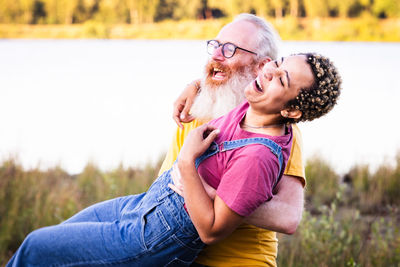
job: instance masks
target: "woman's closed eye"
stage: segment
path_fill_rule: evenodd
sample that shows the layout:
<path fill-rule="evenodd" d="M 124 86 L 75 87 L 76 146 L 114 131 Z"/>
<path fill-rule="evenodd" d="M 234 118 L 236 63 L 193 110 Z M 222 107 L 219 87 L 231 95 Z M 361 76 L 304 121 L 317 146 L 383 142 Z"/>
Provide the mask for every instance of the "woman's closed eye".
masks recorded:
<path fill-rule="evenodd" d="M 280 76 L 279 79 L 282 86 L 285 87 L 284 82 L 283 84 L 282 76 Z M 280 67 L 279 66 L 277 61 L 275 61 L 274 60 L 276 67 Z"/>

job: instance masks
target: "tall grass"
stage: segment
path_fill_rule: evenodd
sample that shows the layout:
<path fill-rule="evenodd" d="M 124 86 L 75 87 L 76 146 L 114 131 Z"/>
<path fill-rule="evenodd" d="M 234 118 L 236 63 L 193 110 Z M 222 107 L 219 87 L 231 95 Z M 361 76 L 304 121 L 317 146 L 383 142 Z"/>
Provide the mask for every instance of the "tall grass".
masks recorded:
<path fill-rule="evenodd" d="M 5 263 L 16 250 L 28 233 L 40 227 L 57 224 L 73 215 L 80 210 L 94 203 L 119 196 L 144 192 L 156 177 L 160 164 L 150 165 L 138 169 L 120 167 L 109 172 L 101 172 L 92 162 L 87 165 L 81 174 L 72 176 L 58 167 L 44 171 L 37 169 L 25 170 L 16 160 L 12 159 L 2 163 L 0 169 L 0 266 L 4 266 Z"/>
<path fill-rule="evenodd" d="M 367 166 L 354 166 L 345 177 L 340 177 L 328 163 L 316 158 L 308 160 L 306 167 L 307 185 L 306 191 L 307 203 L 302 222 L 294 236 L 279 235 L 280 240 L 278 261 L 281 266 L 400 266 L 400 177 L 400 153 L 394 166 L 385 163 L 372 174 Z M 119 196 L 133 194 L 145 191 L 157 175 L 160 163 L 148 165 L 142 168 L 123 167 L 122 165 L 111 171 L 103 172 L 93 163 L 89 163 L 79 175 L 70 175 L 58 166 L 44 171 L 37 168 L 26 170 L 13 158 L 0 164 L 0 263 L 2 267 L 15 251 L 28 233 L 40 227 L 59 223 L 85 207 L 94 203 Z"/>
<path fill-rule="evenodd" d="M 384 213 L 392 209 L 398 209 L 400 206 L 400 153 L 396 158 L 396 162 L 395 166 L 386 165 L 386 164 L 379 167 L 376 172 L 371 174 L 368 170 L 368 166 L 357 166 L 352 168 L 347 176 L 349 181 L 348 183 L 353 192 L 349 195 L 349 200 L 353 206 L 357 206 L 361 210 L 366 213 Z"/>
<path fill-rule="evenodd" d="M 309 160 L 306 165 L 307 186 L 306 191 L 306 207 L 301 224 L 293 236 L 279 235 L 280 244 L 279 245 L 278 262 L 280 266 L 364 266 L 368 267 L 383 266 L 400 267 L 400 153 L 396 159 L 395 167 L 385 163 L 372 174 L 367 166 L 355 166 L 343 177 L 339 177 L 326 162 L 317 157 Z"/>
<path fill-rule="evenodd" d="M 293 236 L 278 235 L 279 241 L 278 265 L 288 267 L 296 266 L 300 267 L 317 266 L 366 266 L 364 267 L 389 266 L 396 267 L 400 266 L 400 238 L 399 213 L 391 213 L 384 216 L 375 215 L 371 216 L 361 216 L 359 210 L 352 208 L 338 208 L 340 201 L 340 193 L 329 206 L 324 205 L 319 208 L 320 215 L 313 215 L 308 211 L 304 211 L 302 222 L 296 232 Z"/>

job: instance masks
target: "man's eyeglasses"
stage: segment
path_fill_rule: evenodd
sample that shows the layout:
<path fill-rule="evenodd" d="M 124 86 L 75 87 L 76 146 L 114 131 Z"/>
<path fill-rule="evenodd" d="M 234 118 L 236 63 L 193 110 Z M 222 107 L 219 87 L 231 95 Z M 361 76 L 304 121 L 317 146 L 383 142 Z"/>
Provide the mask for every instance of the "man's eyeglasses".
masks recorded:
<path fill-rule="evenodd" d="M 233 57 L 237 49 L 238 49 L 257 55 L 257 53 L 253 52 L 237 46 L 234 44 L 229 42 L 222 44 L 220 43 L 216 40 L 211 40 L 207 41 L 207 50 L 208 54 L 213 55 L 216 49 L 218 49 L 221 45 L 222 47 L 222 54 L 225 58 L 229 58 Z"/>

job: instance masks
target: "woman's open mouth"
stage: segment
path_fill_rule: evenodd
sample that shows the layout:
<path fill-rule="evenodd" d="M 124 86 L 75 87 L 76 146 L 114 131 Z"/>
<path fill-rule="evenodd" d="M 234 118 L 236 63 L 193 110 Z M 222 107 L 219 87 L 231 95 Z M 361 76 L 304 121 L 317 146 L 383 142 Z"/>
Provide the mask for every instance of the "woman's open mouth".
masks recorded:
<path fill-rule="evenodd" d="M 257 77 L 254 82 L 254 85 L 257 90 L 258 91 L 262 93 L 263 91 L 262 86 L 261 88 L 261 84 L 259 80 L 259 77 Z"/>

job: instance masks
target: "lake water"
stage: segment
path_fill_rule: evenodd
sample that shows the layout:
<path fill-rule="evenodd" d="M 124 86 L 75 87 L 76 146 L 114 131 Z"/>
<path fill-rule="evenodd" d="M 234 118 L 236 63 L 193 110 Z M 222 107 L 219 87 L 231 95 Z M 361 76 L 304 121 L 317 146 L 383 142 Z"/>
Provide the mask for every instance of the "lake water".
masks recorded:
<path fill-rule="evenodd" d="M 0 161 L 15 156 L 27 168 L 38 166 L 44 168 L 59 165 L 71 173 L 79 173 L 90 160 L 104 170 L 115 168 L 122 162 L 125 166 L 137 166 L 158 159 L 168 148 L 175 125 L 171 118 L 172 103 L 188 82 L 202 75 L 203 66 L 207 58 L 204 41 L 84 40 L 0 40 Z M 344 89 L 338 104 L 330 114 L 314 122 L 299 124 L 303 134 L 304 154 L 306 158 L 317 155 L 329 161 L 339 173 L 344 173 L 353 165 L 363 163 L 370 164 L 372 169 L 384 162 L 393 162 L 400 147 L 400 127 L 395 115 L 400 104 L 400 84 L 399 79 L 400 43 L 304 42 L 282 42 L 281 56 L 296 52 L 314 51 L 329 55 L 341 71 Z"/>

